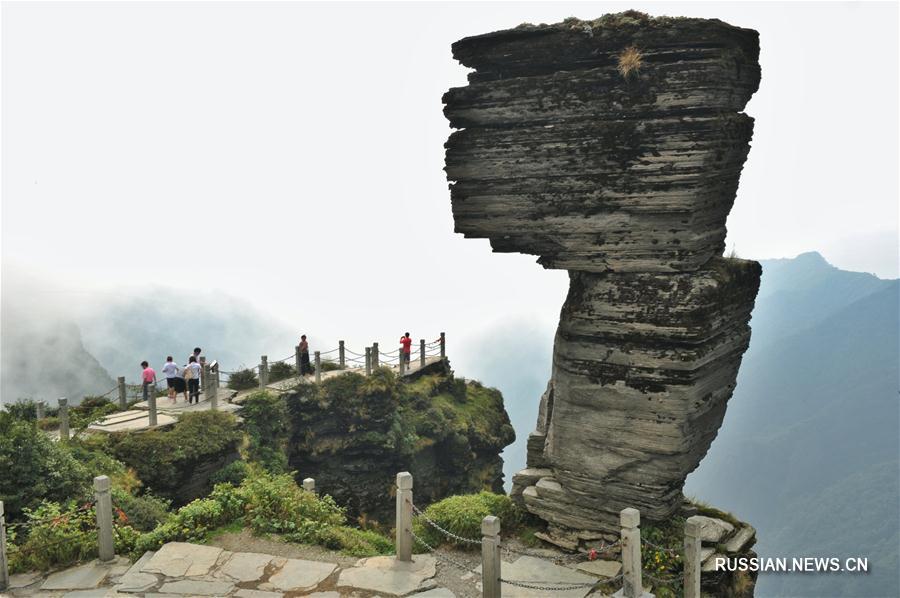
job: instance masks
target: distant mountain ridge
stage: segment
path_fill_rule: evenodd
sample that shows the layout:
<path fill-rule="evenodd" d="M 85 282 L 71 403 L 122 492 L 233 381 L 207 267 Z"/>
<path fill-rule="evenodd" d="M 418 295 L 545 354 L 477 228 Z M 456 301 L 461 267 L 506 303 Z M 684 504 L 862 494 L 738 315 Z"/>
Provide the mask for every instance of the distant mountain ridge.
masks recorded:
<path fill-rule="evenodd" d="M 723 427 L 706 458 L 688 480 L 687 491 L 733 512 L 759 527 L 757 551 L 764 556 L 869 556 L 872 571 L 866 576 L 760 575 L 757 596 L 899 596 L 898 565 L 900 478 L 897 393 L 900 388 L 900 282 L 867 274 L 842 271 L 830 265 L 818 253 L 807 253 L 790 260 L 763 260 L 763 279 L 751 325 L 754 332 Z"/>

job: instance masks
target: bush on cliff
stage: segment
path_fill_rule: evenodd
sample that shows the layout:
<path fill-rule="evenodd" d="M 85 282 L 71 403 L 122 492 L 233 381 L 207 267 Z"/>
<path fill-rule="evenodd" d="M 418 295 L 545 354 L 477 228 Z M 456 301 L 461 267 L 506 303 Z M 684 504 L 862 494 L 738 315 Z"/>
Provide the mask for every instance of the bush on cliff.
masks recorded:
<path fill-rule="evenodd" d="M 213 528 L 239 522 L 259 534 L 278 534 L 290 541 L 321 545 L 357 556 L 368 556 L 391 553 L 393 546 L 389 540 L 372 532 L 364 532 L 347 527 L 344 512 L 328 495 L 320 497 L 297 486 L 290 474 L 273 475 L 256 469 L 238 486 L 219 484 L 208 497 L 196 500 L 181 508 L 167 521 L 137 539 L 134 548 L 135 554 L 157 549 L 166 542 L 177 541 L 203 542 Z"/>
<path fill-rule="evenodd" d="M 195 475 L 199 463 L 222 460 L 235 453 L 243 437 L 234 416 L 215 410 L 183 414 L 175 425 L 169 430 L 161 429 L 151 430 L 135 434 L 129 432 L 110 436 L 110 449 L 117 458 L 135 470 L 142 483 L 155 494 L 163 498 L 175 500 L 183 496 L 189 484 L 198 485 Z"/>
<path fill-rule="evenodd" d="M 36 427 L 35 422 L 20 419 L 7 412 L 0 412 L 0 498 L 3 502 L 8 518 L 14 518 L 27 507 L 36 507 L 41 500 L 61 502 L 73 498 L 81 499 L 89 495 L 90 474 L 86 468 L 76 460 L 65 445 L 54 442 Z"/>
<path fill-rule="evenodd" d="M 242 368 L 230 374 L 227 384 L 227 388 L 234 390 L 250 390 L 259 387 L 259 381 L 257 375 L 252 369 L 246 368 Z"/>
<path fill-rule="evenodd" d="M 291 377 L 296 376 L 297 372 L 296 368 L 288 362 L 281 361 L 275 362 L 269 365 L 269 375 L 268 379 L 270 383 L 280 381 Z"/>
<path fill-rule="evenodd" d="M 482 520 L 489 515 L 494 515 L 501 520 L 502 529 L 507 532 L 516 529 L 522 521 L 523 517 L 521 512 L 508 496 L 483 491 L 477 494 L 451 496 L 429 506 L 424 512 L 425 516 L 442 528 L 462 537 L 480 541 Z M 475 549 L 477 545 L 457 541 L 443 534 L 420 516 L 414 520 L 414 532 L 432 547 L 436 547 L 442 544 L 448 544 L 467 549 Z"/>
<path fill-rule="evenodd" d="M 262 391 L 250 395 L 245 400 L 242 407 L 242 416 L 249 441 L 246 453 L 249 459 L 260 464 L 268 471 L 275 473 L 284 473 L 287 468 L 287 458 L 285 448 L 289 433 L 289 423 L 285 401 L 282 397 L 266 391 Z"/>

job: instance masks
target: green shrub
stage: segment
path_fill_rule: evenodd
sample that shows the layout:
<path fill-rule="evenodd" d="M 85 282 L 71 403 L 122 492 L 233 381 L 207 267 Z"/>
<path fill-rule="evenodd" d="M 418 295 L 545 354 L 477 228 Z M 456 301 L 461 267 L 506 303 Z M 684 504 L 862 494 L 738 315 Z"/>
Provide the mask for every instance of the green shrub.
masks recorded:
<path fill-rule="evenodd" d="M 79 505 L 71 500 L 65 508 L 54 502 L 45 502 L 33 510 L 25 508 L 24 515 L 29 524 L 27 528 L 15 527 L 11 528 L 8 535 L 9 561 L 10 573 L 34 570 L 46 570 L 52 566 L 65 565 L 92 558 L 97 555 L 96 514 L 88 503 Z"/>
<path fill-rule="evenodd" d="M 59 421 L 58 417 L 54 416 L 48 416 L 40 420 L 37 420 L 37 426 L 40 430 L 45 431 L 55 430 L 59 428 Z"/>
<path fill-rule="evenodd" d="M 265 390 L 249 395 L 244 401 L 241 414 L 249 441 L 247 452 L 249 459 L 259 463 L 268 471 L 275 473 L 284 473 L 287 469 L 287 459 L 285 448 L 289 433 L 289 423 L 285 401 L 279 396 Z"/>
<path fill-rule="evenodd" d="M 362 530 L 345 526 L 337 526 L 326 529 L 321 535 L 321 543 L 324 547 L 334 550 L 338 550 L 350 556 L 363 557 L 394 554 L 395 550 L 393 542 L 388 538 L 374 531 L 368 530 Z"/>
<path fill-rule="evenodd" d="M 80 404 L 69 409 L 71 427 L 77 430 L 86 428 L 91 423 L 108 415 L 117 411 L 118 406 L 104 397 L 96 396 L 89 396 L 84 398 Z"/>
<path fill-rule="evenodd" d="M 3 407 L 10 415 L 17 419 L 29 421 L 36 420 L 36 402 L 31 399 L 19 399 L 13 403 L 8 403 Z"/>
<path fill-rule="evenodd" d="M 275 362 L 269 365 L 269 375 L 268 379 L 270 383 L 293 377 L 297 374 L 296 368 L 288 362 Z"/>
<path fill-rule="evenodd" d="M 429 506 L 425 511 L 425 516 L 443 528 L 461 537 L 473 539 L 481 539 L 481 524 L 484 517 L 491 515 L 499 517 L 504 531 L 513 531 L 522 520 L 522 514 L 508 496 L 483 491 L 477 494 L 451 496 Z M 420 517 L 414 521 L 414 532 L 433 547 L 446 543 L 463 548 L 471 549 L 476 546 L 449 539 Z"/>
<path fill-rule="evenodd" d="M 219 501 L 213 498 L 204 498 L 195 500 L 180 508 L 171 518 L 151 531 L 140 536 L 135 543 L 135 552 L 141 553 L 151 550 L 157 550 L 165 543 L 174 541 L 195 542 L 205 541 L 208 531 L 229 522 L 228 517 L 229 513 Z"/>
<path fill-rule="evenodd" d="M 232 373 L 229 377 L 227 387 L 233 390 L 249 390 L 259 387 L 259 380 L 254 370 L 247 368 L 242 368 Z"/>
<path fill-rule="evenodd" d="M 276 533 L 287 534 L 290 540 L 314 544 L 318 543 L 321 533 L 329 527 L 345 524 L 345 516 L 343 510 L 336 505 L 330 496 L 319 497 L 315 494 L 299 488 L 290 474 L 273 475 L 264 473 L 248 477 L 237 491 L 244 504 L 245 521 L 250 528 L 259 533 Z"/>
<path fill-rule="evenodd" d="M 74 498 L 80 499 L 89 496 L 91 477 L 87 469 L 76 460 L 65 445 L 51 441 L 49 437 L 38 429 L 34 421 L 23 421 L 4 411 L 0 411 L 0 498 L 4 503 L 7 516 L 12 520 L 27 507 L 36 507 L 41 500 L 59 502 Z"/>
<path fill-rule="evenodd" d="M 242 460 L 236 460 L 224 466 L 211 476 L 210 480 L 214 485 L 223 484 L 229 484 L 233 486 L 240 485 L 243 480 L 247 477 L 249 469 L 247 463 Z"/>
<path fill-rule="evenodd" d="M 179 421 L 170 429 L 149 430 L 138 434 L 130 433 L 115 434 L 110 437 L 110 449 L 117 458 L 134 469 L 144 485 L 156 495 L 164 498 L 177 500 L 192 477 L 198 463 L 220 459 L 234 453 L 244 437 L 233 415 L 219 411 L 204 411 L 181 414 Z M 183 497 L 184 502 L 191 497 Z"/>
<path fill-rule="evenodd" d="M 158 498 L 149 493 L 137 496 L 119 488 L 112 487 L 112 495 L 115 517 L 121 524 L 126 524 L 137 530 L 146 532 L 152 530 L 169 519 L 171 515 L 169 511 L 170 501 Z"/>
<path fill-rule="evenodd" d="M 322 372 L 334 371 L 342 369 L 339 363 L 334 361 L 328 360 L 324 360 L 320 362 L 320 368 Z"/>

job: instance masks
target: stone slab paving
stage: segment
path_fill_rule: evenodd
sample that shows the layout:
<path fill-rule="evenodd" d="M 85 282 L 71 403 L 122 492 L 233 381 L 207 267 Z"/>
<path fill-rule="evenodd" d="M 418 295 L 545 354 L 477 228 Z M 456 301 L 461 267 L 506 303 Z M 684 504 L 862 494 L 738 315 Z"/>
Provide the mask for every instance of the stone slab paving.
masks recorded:
<path fill-rule="evenodd" d="M 609 578 L 617 576 L 622 568 L 621 562 L 617 561 L 606 560 L 598 559 L 598 560 L 583 562 L 578 564 L 577 569 L 582 572 L 602 578 Z"/>
<path fill-rule="evenodd" d="M 213 596 L 247 598 L 279 598 L 302 595 L 312 598 L 395 597 L 412 595 L 422 598 L 456 598 L 448 589 L 435 587 L 436 561 L 433 555 L 416 555 L 412 563 L 397 562 L 393 557 L 374 557 L 357 561 L 354 566 L 342 570 L 337 563 L 285 558 L 262 553 L 232 552 L 216 547 L 172 541 L 155 552 L 147 552 L 132 565 L 122 556 L 109 563 L 90 562 L 47 574 L 41 573 L 19 574 L 12 576 L 11 596 L 40 596 L 48 598 L 184 598 L 188 596 Z"/>
<path fill-rule="evenodd" d="M 263 577 L 265 573 L 266 567 L 275 561 L 281 561 L 285 560 L 274 558 L 270 555 L 255 553 L 236 552 L 231 555 L 219 569 L 217 576 L 228 578 L 238 583 L 260 581 Z"/>
<path fill-rule="evenodd" d="M 433 579 L 436 573 L 436 559 L 430 555 L 415 555 L 412 562 L 396 561 L 395 557 L 373 557 L 359 560 L 355 567 L 343 570 L 340 574 L 337 584 L 338 589 L 353 588 L 365 590 L 388 596 L 405 596 L 435 587 Z"/>
<path fill-rule="evenodd" d="M 288 592 L 307 592 L 314 589 L 338 569 L 336 564 L 324 562 L 298 559 L 285 559 L 284 563 L 279 570 L 270 577 L 268 582 L 260 585 L 260 589 Z"/>
<path fill-rule="evenodd" d="M 166 544 L 150 558 L 140 571 L 144 573 L 155 573 L 170 577 L 191 577 L 207 575 L 223 553 L 223 549 L 217 547 L 178 542 L 171 542 Z"/>
<path fill-rule="evenodd" d="M 160 589 L 160 593 L 195 596 L 225 596 L 231 593 L 236 587 L 233 583 L 225 581 L 216 581 L 201 579 L 197 580 L 193 579 L 184 579 L 176 581 L 163 583 Z"/>
<path fill-rule="evenodd" d="M 47 577 L 41 586 L 41 590 L 45 591 L 58 590 L 70 590 L 93 589 L 97 588 L 109 577 L 112 567 L 123 564 L 119 560 L 114 560 L 110 563 L 102 563 L 95 561 L 64 570 L 56 572 Z"/>
<path fill-rule="evenodd" d="M 596 577 L 542 559 L 529 556 L 522 556 L 512 563 L 503 561 L 501 567 L 502 579 L 535 583 L 544 582 L 551 582 L 593 583 L 598 581 Z M 545 598 L 549 592 L 545 590 L 537 590 L 515 586 L 507 583 L 501 583 L 501 594 L 505 597 L 528 598 Z M 551 594 L 556 598 L 583 598 L 592 591 L 591 587 L 555 590 Z M 476 586 L 481 589 L 481 583 L 477 582 Z M 475 569 L 480 573 L 480 566 Z"/>

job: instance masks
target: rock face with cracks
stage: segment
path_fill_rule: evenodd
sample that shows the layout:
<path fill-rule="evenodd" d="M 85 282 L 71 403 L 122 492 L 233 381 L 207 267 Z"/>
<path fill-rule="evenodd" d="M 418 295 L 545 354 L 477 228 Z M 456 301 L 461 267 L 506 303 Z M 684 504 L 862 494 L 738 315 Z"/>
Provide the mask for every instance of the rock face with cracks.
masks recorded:
<path fill-rule="evenodd" d="M 683 482 L 706 453 L 721 424 L 750 335 L 749 322 L 762 270 L 756 262 L 723 257 L 726 218 L 732 207 L 752 133 L 752 119 L 741 112 L 760 82 L 758 33 L 714 20 L 652 17 L 630 12 L 589 21 L 570 19 L 558 25 L 529 26 L 466 38 L 453 44 L 453 55 L 472 71 L 468 86 L 450 90 L 444 97 L 446 116 L 457 130 L 446 143 L 446 165 L 456 229 L 468 237 L 487 238 L 495 251 L 534 254 L 544 267 L 569 270 L 570 286 L 555 339 L 553 375 L 542 400 L 538 424 L 528 443 L 528 468 L 514 478 L 513 497 L 550 524 L 549 536 L 568 547 L 618 530 L 618 511 L 636 506 L 647 521 L 661 521 L 681 508 Z"/>

